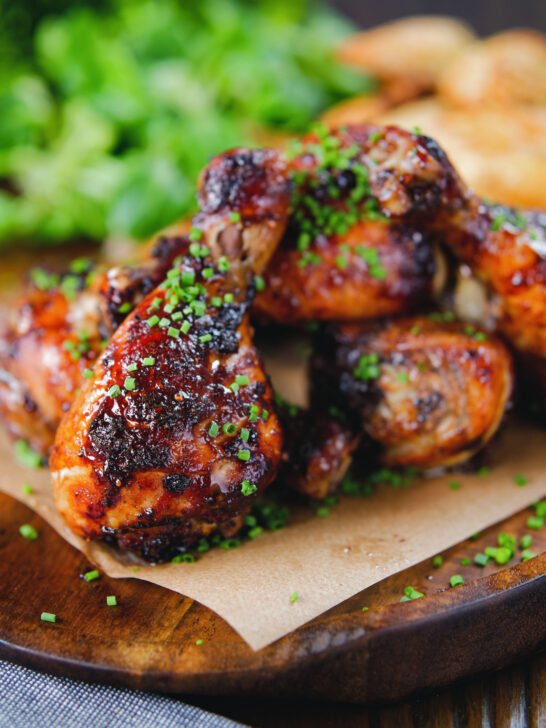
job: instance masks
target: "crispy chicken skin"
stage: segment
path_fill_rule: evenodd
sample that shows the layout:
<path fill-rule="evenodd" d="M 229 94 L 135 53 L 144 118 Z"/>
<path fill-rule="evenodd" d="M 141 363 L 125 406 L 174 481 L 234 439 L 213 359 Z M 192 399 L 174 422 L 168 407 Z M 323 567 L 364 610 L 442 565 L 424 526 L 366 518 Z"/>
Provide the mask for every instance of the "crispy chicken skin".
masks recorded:
<path fill-rule="evenodd" d="M 255 308 L 258 315 L 282 323 L 294 323 L 312 320 L 358 320 L 407 312 L 426 303 L 430 296 L 435 269 L 430 236 L 424 232 L 432 220 L 465 207 L 466 191 L 446 156 L 431 139 L 394 128 L 366 124 L 330 130 L 321 127 L 296 146 L 296 154 L 289 162 L 293 187 L 290 220 L 286 235 L 266 273 L 265 288 L 257 298 Z"/>
<path fill-rule="evenodd" d="M 51 447 L 57 427 L 83 383 L 85 369 L 93 366 L 106 341 L 125 318 L 130 310 L 163 280 L 175 257 L 188 249 L 188 237 L 159 238 L 148 260 L 137 266 L 116 267 L 106 271 L 92 271 L 88 267 L 82 275 L 66 274 L 58 278 L 58 283 L 41 290 L 31 282 L 14 307 L 10 319 L 0 333 L 0 412 L 11 436 L 26 440 L 36 452 L 46 456 Z M 68 281 L 70 286 L 62 285 Z"/>
<path fill-rule="evenodd" d="M 435 322 L 426 316 L 359 325 L 330 326 L 318 337 L 312 366 L 315 398 L 320 399 L 332 394 L 347 407 L 358 413 L 365 431 L 382 446 L 381 459 L 386 465 L 431 468 L 457 465 L 470 458 L 490 440 L 500 425 L 513 388 L 513 370 L 510 354 L 500 341 L 461 323 Z"/>
<path fill-rule="evenodd" d="M 262 271 L 284 231 L 287 187 L 280 159 L 273 153 L 236 150 L 213 161 L 201 178 L 200 200 L 202 208 L 194 223 L 192 247 L 168 274 L 166 281 L 143 300 L 119 327 L 95 367 L 93 380 L 84 388 L 59 427 L 50 462 L 56 503 L 71 530 L 88 539 L 105 539 L 148 559 L 163 560 L 217 530 L 228 536 L 238 530 L 253 500 L 252 493 L 261 493 L 275 477 L 281 459 L 282 430 L 274 408 L 273 393 L 252 340 L 248 311 L 253 295 L 252 277 Z M 272 200 L 270 174 L 279 183 Z M 262 193 L 270 197 L 261 212 Z"/>
<path fill-rule="evenodd" d="M 344 235 L 318 236 L 311 249 L 318 257 L 314 265 L 300 266 L 301 254 L 296 247 L 294 238 L 285 237 L 267 269 L 264 289 L 257 295 L 253 309 L 258 318 L 286 324 L 294 324 L 317 320 L 361 320 L 410 312 L 430 300 L 435 266 L 432 248 L 426 235 L 401 224 L 392 224 L 382 221 L 362 220 L 355 224 Z"/>
<path fill-rule="evenodd" d="M 300 493 L 314 499 L 323 499 L 338 492 L 340 484 L 351 464 L 353 455 L 361 439 L 361 433 L 352 418 L 344 415 L 341 411 L 312 409 L 293 412 L 281 408 L 281 417 L 285 434 L 285 450 L 283 454 L 283 463 L 279 476 L 279 480 Z"/>
<path fill-rule="evenodd" d="M 466 208 L 458 213 L 444 231 L 444 240 L 459 259 L 469 265 L 472 270 L 486 285 L 495 296 L 496 328 L 528 362 L 537 361 L 532 370 L 538 373 L 537 382 L 546 393 L 546 379 L 539 374 L 543 369 L 540 362 L 546 362 L 546 213 L 520 212 L 502 206 L 488 206 L 476 199 L 472 199 Z"/>

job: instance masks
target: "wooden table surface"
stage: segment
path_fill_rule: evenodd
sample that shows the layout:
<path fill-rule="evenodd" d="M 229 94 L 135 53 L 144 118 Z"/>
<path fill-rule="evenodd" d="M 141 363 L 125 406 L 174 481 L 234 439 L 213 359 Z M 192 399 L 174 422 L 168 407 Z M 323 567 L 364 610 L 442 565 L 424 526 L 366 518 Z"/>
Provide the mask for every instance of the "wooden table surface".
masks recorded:
<path fill-rule="evenodd" d="M 477 728 L 484 725 L 493 728 L 546 728 L 546 643 L 539 653 L 523 662 L 495 673 L 480 676 L 431 694 L 415 697 L 398 705 L 364 707 L 357 705 L 312 702 L 300 700 L 229 697 L 184 696 L 185 701 L 257 728 L 369 728 Z M 6 257 L 0 276 L 0 299 L 4 298 L 29 259 L 25 255 L 14 258 Z"/>

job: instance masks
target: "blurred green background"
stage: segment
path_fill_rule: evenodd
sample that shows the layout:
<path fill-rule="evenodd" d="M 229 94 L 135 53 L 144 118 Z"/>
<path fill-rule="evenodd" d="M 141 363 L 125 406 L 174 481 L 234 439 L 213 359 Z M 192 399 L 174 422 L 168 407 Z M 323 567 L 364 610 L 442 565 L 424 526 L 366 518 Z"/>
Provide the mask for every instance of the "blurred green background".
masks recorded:
<path fill-rule="evenodd" d="M 102 240 L 113 235 L 141 239 L 195 209 L 195 177 L 210 156 L 234 145 L 259 143 L 270 129 L 286 133 L 303 131 L 320 111 L 339 100 L 371 88 L 371 82 L 334 62 L 330 51 L 338 39 L 353 28 L 334 10 L 311 0 L 204 0 L 194 3 L 181 0 L 104 0 L 93 4 L 63 0 L 16 3 L 4 0 L 0 8 L 0 250 L 19 245 L 47 245 L 82 239 Z"/>

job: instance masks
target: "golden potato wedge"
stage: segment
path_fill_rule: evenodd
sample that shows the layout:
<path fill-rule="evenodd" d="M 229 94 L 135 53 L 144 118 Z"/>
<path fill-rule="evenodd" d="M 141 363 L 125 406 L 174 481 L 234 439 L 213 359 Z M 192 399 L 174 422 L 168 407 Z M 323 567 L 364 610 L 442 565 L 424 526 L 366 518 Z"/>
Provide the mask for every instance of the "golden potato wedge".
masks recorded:
<path fill-rule="evenodd" d="M 546 105 L 546 35 L 530 30 L 523 29 L 507 31 L 475 43 L 461 51 L 444 70 L 438 81 L 438 91 L 446 102 L 456 105 L 478 105 L 489 104 L 504 105 L 508 103 Z"/>
<path fill-rule="evenodd" d="M 381 80 L 400 79 L 410 79 L 423 90 L 430 89 L 444 68 L 460 50 L 475 39 L 474 31 L 466 24 L 454 18 L 433 15 L 407 17 L 345 38 L 337 50 L 337 57 L 342 61 L 362 69 Z"/>

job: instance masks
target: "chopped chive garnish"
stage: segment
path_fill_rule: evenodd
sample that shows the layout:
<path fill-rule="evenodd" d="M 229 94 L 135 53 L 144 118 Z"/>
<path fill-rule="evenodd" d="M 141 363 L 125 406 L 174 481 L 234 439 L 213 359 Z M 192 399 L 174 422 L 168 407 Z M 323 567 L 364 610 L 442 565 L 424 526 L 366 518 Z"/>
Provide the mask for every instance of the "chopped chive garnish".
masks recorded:
<path fill-rule="evenodd" d="M 325 506 L 320 506 L 322 507 L 317 508 L 316 513 L 317 516 L 322 518 L 326 517 L 330 514 L 330 510 L 329 508 Z"/>
<path fill-rule="evenodd" d="M 182 323 L 181 328 L 182 333 L 187 334 L 189 331 L 191 327 L 191 326 L 190 322 L 186 320 Z"/>
<path fill-rule="evenodd" d="M 42 612 L 40 617 L 41 621 L 52 623 L 56 623 L 56 615 L 52 613 L 46 612 Z"/>
<path fill-rule="evenodd" d="M 526 549 L 522 551 L 521 555 L 521 559 L 522 561 L 526 561 L 539 555 L 535 552 L 534 552 L 529 549 Z"/>
<path fill-rule="evenodd" d="M 249 384 L 249 379 L 247 375 L 238 375 L 235 377 L 235 381 L 238 385 L 242 386 L 245 386 Z"/>
<path fill-rule="evenodd" d="M 261 416 L 264 421 L 267 421 L 269 417 L 269 413 L 268 410 L 264 409 L 263 408 Z"/>
<path fill-rule="evenodd" d="M 467 557 L 464 558 L 460 560 L 462 561 L 460 562 L 462 566 L 467 566 L 471 564 L 471 559 Z"/>
<path fill-rule="evenodd" d="M 192 227 L 188 236 L 190 240 L 195 241 L 199 241 L 202 239 L 203 235 L 203 231 L 195 227 Z"/>
<path fill-rule="evenodd" d="M 369 607 L 367 606 L 363 606 L 361 609 L 362 613 L 363 612 L 369 611 Z"/>
<path fill-rule="evenodd" d="M 219 426 L 214 420 L 210 425 L 208 432 L 209 436 L 213 437 L 217 437 L 219 430 Z"/>
<path fill-rule="evenodd" d="M 265 283 L 264 278 L 258 275 L 254 275 L 254 283 L 257 291 L 263 291 L 265 288 Z"/>
<path fill-rule="evenodd" d="M 439 556 L 435 556 L 433 560 L 433 567 L 435 568 L 439 568 L 441 567 L 443 563 L 443 560 L 442 556 L 437 555 Z"/>
<path fill-rule="evenodd" d="M 249 414 L 248 418 L 250 422 L 254 422 L 257 421 L 259 413 L 259 407 L 256 405 L 252 404 L 249 408 Z"/>
<path fill-rule="evenodd" d="M 490 559 L 490 556 L 486 554 L 482 553 L 477 553 L 474 557 L 474 563 L 479 566 L 483 567 L 487 565 Z"/>
<path fill-rule="evenodd" d="M 206 343 L 211 341 L 212 339 L 212 335 L 210 334 L 206 334 L 199 336 L 199 339 L 198 339 L 200 343 Z"/>
<path fill-rule="evenodd" d="M 263 533 L 263 528 L 259 526 L 257 526 L 253 528 L 248 532 L 248 537 L 251 539 L 255 539 Z"/>
<path fill-rule="evenodd" d="M 219 258 L 217 266 L 219 271 L 222 273 L 227 273 L 229 270 L 230 266 L 228 260 L 226 256 L 223 256 Z"/>
<path fill-rule="evenodd" d="M 230 435 L 234 435 L 237 430 L 236 425 L 230 422 L 228 422 L 223 425 L 222 429 L 225 434 Z"/>
<path fill-rule="evenodd" d="M 24 483 L 22 486 L 22 492 L 26 495 L 30 495 L 33 493 L 33 489 L 32 488 L 28 483 Z"/>
<path fill-rule="evenodd" d="M 455 587 L 459 585 L 463 585 L 465 583 L 463 577 L 460 575 L 456 574 L 451 577 L 449 582 L 451 587 Z"/>
<path fill-rule="evenodd" d="M 85 573 L 84 572 L 84 577 L 87 582 L 90 582 L 99 578 L 100 574 L 98 570 L 92 570 Z"/>
<path fill-rule="evenodd" d="M 175 327 L 170 326 L 167 331 L 167 335 L 172 338 L 179 338 L 180 336 L 180 330 L 175 328 Z"/>
<path fill-rule="evenodd" d="M 127 366 L 127 371 L 129 372 L 133 372 L 138 370 L 138 365 L 135 361 Z"/>
<path fill-rule="evenodd" d="M 225 294 L 224 295 L 224 302 L 230 304 L 228 303 L 232 303 L 234 299 L 234 295 L 231 293 L 227 293 Z"/>
<path fill-rule="evenodd" d="M 238 383 L 235 382 L 230 385 L 230 390 L 231 388 L 232 392 L 236 393 L 239 391 L 240 387 Z"/>
<path fill-rule="evenodd" d="M 207 280 L 211 278 L 214 274 L 214 270 L 212 268 L 208 267 L 203 269 L 202 274 L 203 279 Z"/>
<path fill-rule="evenodd" d="M 203 640 L 202 639 L 198 639 L 195 641 L 195 645 L 200 646 L 203 644 Z"/>
<path fill-rule="evenodd" d="M 91 369 L 87 368 L 85 368 L 83 372 L 83 376 L 87 379 L 92 379 L 93 377 L 93 372 Z"/>
<path fill-rule="evenodd" d="M 248 461 L 250 458 L 250 451 L 245 449 L 243 449 L 238 451 L 237 455 L 238 459 L 242 460 L 243 461 Z"/>
<path fill-rule="evenodd" d="M 121 395 L 121 390 L 118 384 L 114 385 L 108 390 L 108 394 L 111 398 L 115 398 Z"/>
<path fill-rule="evenodd" d="M 514 477 L 514 481 L 516 485 L 520 486 L 525 486 L 528 482 L 526 477 L 522 474 L 516 474 Z"/>
<path fill-rule="evenodd" d="M 34 452 L 27 441 L 20 439 L 15 442 L 14 448 L 14 452 L 17 462 L 21 465 L 35 469 L 39 468 L 42 464 L 42 458 L 38 453 Z"/>
<path fill-rule="evenodd" d="M 243 495 L 244 496 L 248 496 L 256 492 L 258 487 L 254 484 L 247 480 L 243 480 L 241 484 L 241 491 Z"/>
<path fill-rule="evenodd" d="M 22 537 L 28 540 L 36 540 L 38 537 L 38 533 L 32 525 L 28 524 L 24 524 L 19 527 L 19 532 Z"/>
<path fill-rule="evenodd" d="M 229 214 L 229 218 L 231 222 L 236 223 L 241 221 L 241 217 L 240 213 L 235 211 L 231 211 Z"/>
<path fill-rule="evenodd" d="M 222 548 L 229 550 L 234 549 L 240 546 L 241 543 L 239 539 L 233 538 L 229 539 L 228 539 L 221 541 L 220 546 Z"/>
<path fill-rule="evenodd" d="M 150 327 L 154 327 L 158 324 L 160 319 L 157 315 L 152 316 L 146 320 L 146 322 Z"/>
<path fill-rule="evenodd" d="M 222 300 L 220 297 L 216 296 L 215 296 L 213 297 L 212 297 L 210 302 L 212 306 L 218 308 L 222 306 Z"/>
<path fill-rule="evenodd" d="M 244 442 L 248 442 L 250 434 L 250 431 L 246 428 L 242 428 L 240 432 L 240 437 Z"/>
<path fill-rule="evenodd" d="M 449 488 L 452 490 L 459 490 L 461 487 L 461 485 L 459 481 L 457 480 L 451 480 L 449 484 Z"/>
<path fill-rule="evenodd" d="M 161 328 L 167 328 L 170 324 L 170 319 L 166 317 L 162 317 L 157 325 Z"/>
<path fill-rule="evenodd" d="M 108 606 L 117 606 L 117 599 L 115 595 L 110 595 L 106 597 L 106 602 Z"/>
<path fill-rule="evenodd" d="M 195 280 L 195 270 L 186 270 L 181 273 L 181 282 L 183 286 L 188 286 L 193 284 Z"/>
<path fill-rule="evenodd" d="M 132 306 L 129 302 L 125 302 L 127 303 L 123 303 L 118 309 L 118 312 L 124 314 L 122 313 L 127 313 L 131 311 L 132 307 Z"/>
<path fill-rule="evenodd" d="M 539 530 L 544 526 L 545 520 L 542 516 L 532 516 L 527 519 L 526 527 L 533 530 Z"/>
<path fill-rule="evenodd" d="M 136 382 L 135 378 L 131 377 L 126 377 L 125 381 L 124 382 L 124 388 L 128 391 L 134 391 L 136 387 Z"/>
<path fill-rule="evenodd" d="M 521 537 L 519 544 L 520 547 L 523 551 L 523 549 L 527 549 L 532 545 L 533 539 L 531 534 L 525 534 L 525 535 Z"/>
<path fill-rule="evenodd" d="M 295 603 L 298 600 L 299 596 L 297 592 L 293 592 L 290 596 L 290 601 L 291 603 Z"/>
<path fill-rule="evenodd" d="M 401 372 L 403 373 L 398 373 L 396 377 L 397 381 L 404 382 L 402 383 L 406 383 L 409 381 L 409 377 L 407 373 Z"/>
<path fill-rule="evenodd" d="M 142 365 L 148 367 L 152 366 L 155 364 L 155 360 L 156 361 L 154 357 L 146 357 L 142 359 Z"/>
<path fill-rule="evenodd" d="M 404 602 L 424 597 L 424 594 L 415 589 L 411 586 L 406 586 L 404 589 L 404 596 L 400 600 L 400 602 Z"/>

